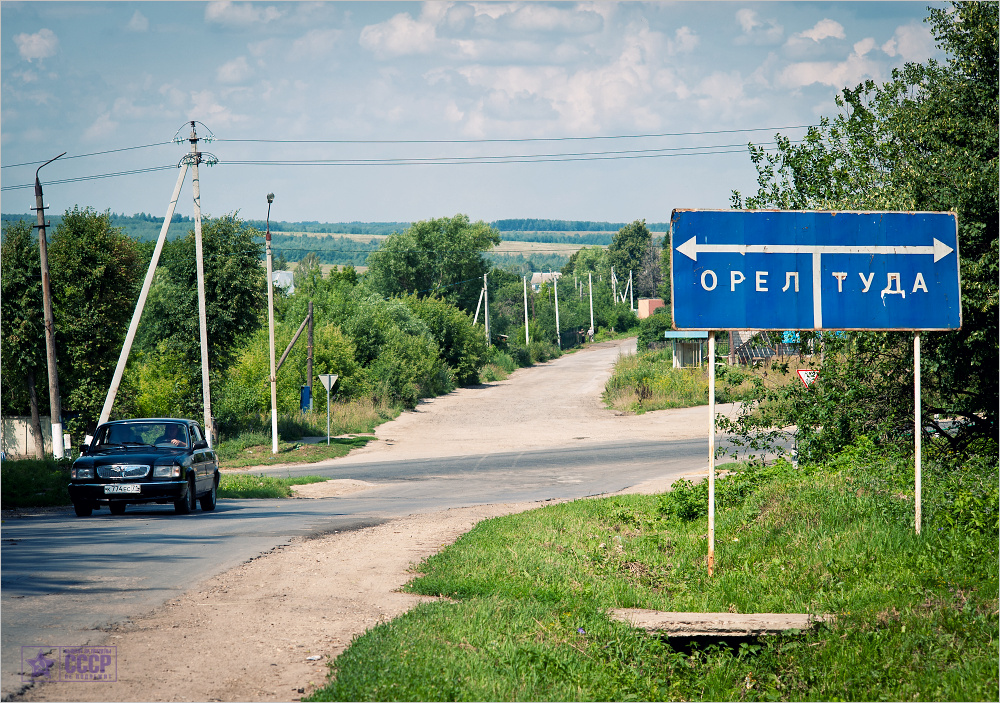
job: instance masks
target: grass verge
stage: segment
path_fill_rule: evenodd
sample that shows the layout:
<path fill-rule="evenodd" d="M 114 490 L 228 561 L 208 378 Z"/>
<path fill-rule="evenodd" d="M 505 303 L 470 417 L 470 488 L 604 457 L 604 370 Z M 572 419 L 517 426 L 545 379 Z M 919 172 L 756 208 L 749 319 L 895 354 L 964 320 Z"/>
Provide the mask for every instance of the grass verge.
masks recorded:
<path fill-rule="evenodd" d="M 247 499 L 286 498 L 292 496 L 292 486 L 328 481 L 327 477 L 314 476 L 292 477 L 285 478 L 258 474 L 222 474 L 218 491 L 218 498 Z"/>
<path fill-rule="evenodd" d="M 607 406 L 620 411 L 641 414 L 647 411 L 703 405 L 708 404 L 708 380 L 706 368 L 672 368 L 672 350 L 666 349 L 619 356 L 612 374 L 606 383 L 603 398 Z"/>
<path fill-rule="evenodd" d="M 911 457 L 887 456 L 862 441 L 828 465 L 797 471 L 784 463 L 737 472 L 717 482 L 716 575 L 706 576 L 705 484 L 681 484 L 668 494 L 589 499 L 484 521 L 450 547 L 421 563 L 408 591 L 449 597 L 454 601 L 425 604 L 359 637 L 331 665 L 331 679 L 310 700 L 996 700 L 998 690 L 998 594 L 996 460 L 928 461 L 924 469 L 924 531 L 914 535 Z M 835 622 L 815 630 L 763 637 L 733 648 L 718 645 L 682 649 L 607 618 L 606 611 L 617 606 L 704 612 L 807 612 L 836 614 Z"/>
<path fill-rule="evenodd" d="M 33 459 L 14 460 L 5 458 L 0 465 L 0 505 L 5 509 L 28 507 L 61 506 L 71 504 L 67 487 L 70 480 L 70 461 L 48 458 L 43 460 Z"/>
<path fill-rule="evenodd" d="M 230 469 L 291 463 L 313 463 L 327 459 L 345 456 L 353 449 L 364 446 L 375 437 L 331 438 L 329 446 L 325 441 L 320 443 L 308 443 L 279 441 L 277 454 L 272 453 L 271 435 L 261 433 L 246 433 L 231 440 L 220 442 L 217 451 L 221 469 Z"/>

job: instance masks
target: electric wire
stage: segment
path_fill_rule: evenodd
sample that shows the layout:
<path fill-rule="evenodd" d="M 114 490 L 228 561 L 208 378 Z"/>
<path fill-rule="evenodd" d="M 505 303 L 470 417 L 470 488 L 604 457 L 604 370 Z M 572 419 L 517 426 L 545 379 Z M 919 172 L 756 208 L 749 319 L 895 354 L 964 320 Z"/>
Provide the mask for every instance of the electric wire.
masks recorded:
<path fill-rule="evenodd" d="M 108 154 L 159 146 L 172 144 L 173 142 L 168 141 L 156 143 L 119 148 L 96 152 L 61 157 L 60 161 L 67 161 L 67 160 Z M 4 165 L 0 166 L 2 169 L 46 163 L 43 159 L 36 161 Z"/>
<path fill-rule="evenodd" d="M 777 130 L 803 129 L 818 126 L 816 125 L 797 125 L 788 126 L 696 131 L 684 132 L 622 135 L 516 138 L 432 140 L 291 140 L 269 139 L 216 139 L 220 142 L 283 143 L 321 144 L 325 143 L 334 144 L 464 144 L 487 143 L 516 143 L 574 141 L 615 139 L 631 139 L 742 133 Z"/>

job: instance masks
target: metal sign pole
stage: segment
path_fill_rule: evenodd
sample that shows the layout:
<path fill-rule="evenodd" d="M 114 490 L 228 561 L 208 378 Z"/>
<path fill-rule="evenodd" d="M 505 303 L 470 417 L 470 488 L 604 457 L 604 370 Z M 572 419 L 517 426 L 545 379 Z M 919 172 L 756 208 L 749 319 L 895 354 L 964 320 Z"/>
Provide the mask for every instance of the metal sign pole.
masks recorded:
<path fill-rule="evenodd" d="M 920 363 L 920 331 L 914 333 L 914 401 L 915 405 L 914 414 L 915 472 L 915 528 L 916 534 L 920 535 L 922 518 L 921 511 L 921 421 L 921 386 Z"/>
<path fill-rule="evenodd" d="M 708 576 L 712 576 L 714 572 L 715 502 L 715 422 L 716 418 L 715 399 L 715 331 L 709 331 L 708 343 L 709 349 L 709 413 L 710 417 L 709 438 L 709 492 L 708 519 L 709 523 L 708 532 Z"/>
<path fill-rule="evenodd" d="M 327 387 L 327 441 L 328 447 L 330 444 L 330 389 L 331 388 Z"/>

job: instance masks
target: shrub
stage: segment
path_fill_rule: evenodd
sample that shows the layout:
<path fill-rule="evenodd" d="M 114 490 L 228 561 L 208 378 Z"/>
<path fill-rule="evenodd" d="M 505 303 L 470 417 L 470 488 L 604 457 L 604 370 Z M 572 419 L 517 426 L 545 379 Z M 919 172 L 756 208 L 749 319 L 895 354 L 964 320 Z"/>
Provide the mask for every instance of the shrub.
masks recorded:
<path fill-rule="evenodd" d="M 669 309 L 665 307 L 661 307 L 656 309 L 653 314 L 639 322 L 639 329 L 637 343 L 637 350 L 644 351 L 649 349 L 651 344 L 664 341 L 663 333 L 672 328 L 672 318 Z"/>

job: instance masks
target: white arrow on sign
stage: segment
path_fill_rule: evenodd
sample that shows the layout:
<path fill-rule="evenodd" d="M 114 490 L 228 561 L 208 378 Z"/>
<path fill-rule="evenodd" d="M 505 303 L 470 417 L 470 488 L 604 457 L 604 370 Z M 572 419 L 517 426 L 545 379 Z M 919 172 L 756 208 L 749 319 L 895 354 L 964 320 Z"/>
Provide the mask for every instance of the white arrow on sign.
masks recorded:
<path fill-rule="evenodd" d="M 955 250 L 935 238 L 932 246 L 852 246 L 830 245 L 753 245 L 731 244 L 698 244 L 694 236 L 677 247 L 677 251 L 695 261 L 699 252 L 710 253 L 737 253 L 743 255 L 750 253 L 811 254 L 876 254 L 907 255 L 933 255 L 935 263 Z"/>

